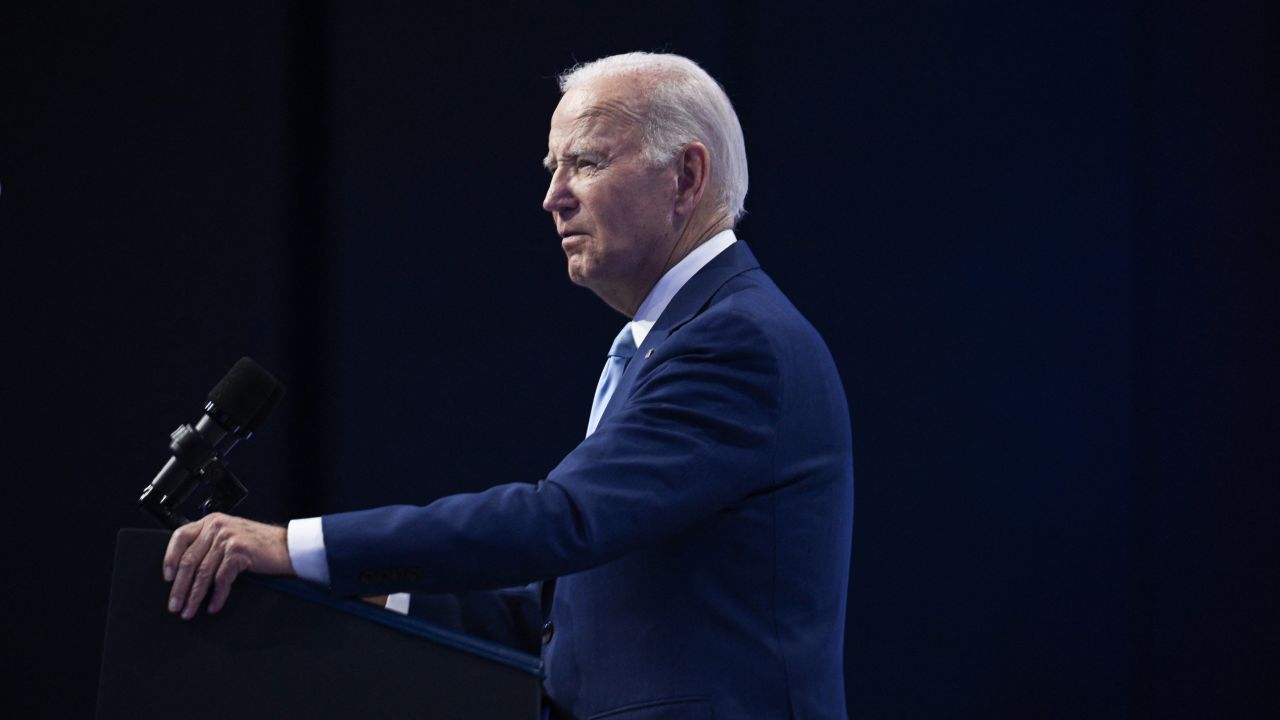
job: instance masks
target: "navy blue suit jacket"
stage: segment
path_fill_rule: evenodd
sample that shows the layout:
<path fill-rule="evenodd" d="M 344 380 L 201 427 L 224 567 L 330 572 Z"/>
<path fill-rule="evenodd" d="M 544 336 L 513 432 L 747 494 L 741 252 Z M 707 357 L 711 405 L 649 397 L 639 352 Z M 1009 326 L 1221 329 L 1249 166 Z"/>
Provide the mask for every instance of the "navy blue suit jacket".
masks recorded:
<path fill-rule="evenodd" d="M 489 590 L 558 577 L 549 614 L 554 631 L 543 648 L 547 694 L 558 708 L 578 718 L 844 718 L 842 654 L 853 506 L 851 439 L 845 395 L 829 352 L 817 333 L 762 271 L 741 240 L 708 263 L 678 292 L 634 355 L 597 429 L 542 480 L 443 498 L 424 507 L 397 506 L 324 517 L 323 525 L 333 591 L 364 595 L 411 589 L 432 593 Z M 528 610 L 511 601 L 504 610 L 479 610 L 479 624 L 514 620 L 517 627 L 535 625 Z M 448 596 L 454 609 L 465 615 L 473 594 Z"/>

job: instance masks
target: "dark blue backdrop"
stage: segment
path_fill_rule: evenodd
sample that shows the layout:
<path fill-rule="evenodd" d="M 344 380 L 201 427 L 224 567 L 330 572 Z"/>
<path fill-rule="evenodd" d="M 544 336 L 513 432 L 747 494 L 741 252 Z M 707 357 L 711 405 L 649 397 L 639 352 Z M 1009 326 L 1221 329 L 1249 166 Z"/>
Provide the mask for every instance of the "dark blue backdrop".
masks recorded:
<path fill-rule="evenodd" d="M 602 355 L 622 319 L 568 280 L 553 227 L 541 209 L 546 128 L 557 97 L 553 75 L 574 61 L 632 49 L 666 49 L 695 57 L 726 85 L 745 127 L 753 181 L 740 234 L 831 344 L 850 394 L 859 490 L 847 639 L 847 692 L 853 717 L 1262 717 L 1274 710 L 1276 451 L 1274 240 L 1276 175 L 1274 33 L 1262 5 L 1139 2 L 854 3 L 837 12 L 805 3 L 532 4 L 515 8 L 336 3 L 7 7 L 0 15 L 0 258 L 5 436 L 4 632 L 13 706 L 33 716 L 86 717 L 93 706 L 114 530 L 147 523 L 130 504 L 164 459 L 167 432 L 195 418 L 207 390 L 241 353 L 253 355 L 291 386 L 284 407 L 232 460 L 253 492 L 244 513 L 267 520 L 405 501 L 542 476 L 580 438 Z M 500 374 L 517 353 L 524 376 Z"/>

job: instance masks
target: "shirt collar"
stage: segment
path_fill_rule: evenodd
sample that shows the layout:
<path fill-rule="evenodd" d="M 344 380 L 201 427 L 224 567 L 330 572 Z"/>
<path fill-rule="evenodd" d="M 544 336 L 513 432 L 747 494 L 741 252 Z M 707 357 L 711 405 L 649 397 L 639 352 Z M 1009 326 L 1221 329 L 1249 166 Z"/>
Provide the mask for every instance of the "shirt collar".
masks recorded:
<path fill-rule="evenodd" d="M 694 249 L 660 278 L 638 309 L 631 323 L 633 337 L 637 347 L 641 345 L 650 330 L 679 290 L 701 269 L 709 262 L 738 240 L 732 228 L 716 234 Z"/>

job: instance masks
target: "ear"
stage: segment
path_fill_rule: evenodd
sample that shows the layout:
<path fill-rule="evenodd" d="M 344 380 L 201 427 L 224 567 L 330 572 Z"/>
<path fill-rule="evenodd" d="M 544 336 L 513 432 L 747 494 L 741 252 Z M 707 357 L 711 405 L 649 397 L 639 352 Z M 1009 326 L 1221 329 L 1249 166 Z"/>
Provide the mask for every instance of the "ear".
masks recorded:
<path fill-rule="evenodd" d="M 710 180 L 710 155 L 706 146 L 699 141 L 692 141 L 684 146 L 677 159 L 677 190 L 675 212 L 688 218 L 698 206 Z"/>

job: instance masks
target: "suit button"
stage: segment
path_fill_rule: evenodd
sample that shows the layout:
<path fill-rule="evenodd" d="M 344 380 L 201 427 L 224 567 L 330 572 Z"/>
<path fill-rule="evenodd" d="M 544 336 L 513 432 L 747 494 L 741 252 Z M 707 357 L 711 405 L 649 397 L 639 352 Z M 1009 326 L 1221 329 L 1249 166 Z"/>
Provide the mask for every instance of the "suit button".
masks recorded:
<path fill-rule="evenodd" d="M 545 645 L 549 644 L 554 634 L 554 627 L 553 622 L 549 621 L 544 624 L 542 635 L 542 644 Z"/>

